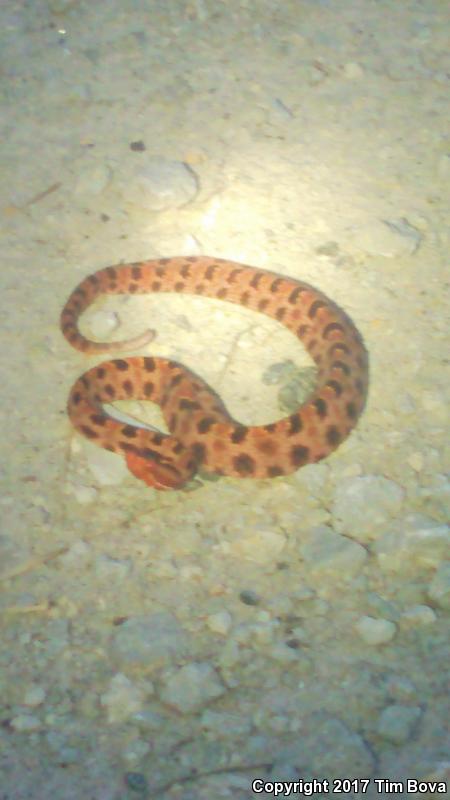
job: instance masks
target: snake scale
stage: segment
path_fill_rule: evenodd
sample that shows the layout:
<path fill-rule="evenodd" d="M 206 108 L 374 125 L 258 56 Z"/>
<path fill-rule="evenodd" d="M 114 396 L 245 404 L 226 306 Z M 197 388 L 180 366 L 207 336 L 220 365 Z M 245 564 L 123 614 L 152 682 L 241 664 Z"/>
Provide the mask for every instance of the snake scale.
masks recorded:
<path fill-rule="evenodd" d="M 95 354 L 139 347 L 151 340 L 151 332 L 117 343 L 99 343 L 88 340 L 79 331 L 78 318 L 100 294 L 173 292 L 207 296 L 235 303 L 268 315 L 283 324 L 299 338 L 317 365 L 317 386 L 295 413 L 275 422 L 260 426 L 243 426 L 231 417 L 219 397 L 202 379 L 177 362 L 150 356 L 119 358 L 101 363 L 83 374 L 72 387 L 68 401 L 68 414 L 76 429 L 97 445 L 123 455 L 130 472 L 155 489 L 179 489 L 201 468 L 207 472 L 236 477 L 269 478 L 290 474 L 305 464 L 319 461 L 335 450 L 355 426 L 365 404 L 368 386 L 368 355 L 361 336 L 345 312 L 318 290 L 305 283 L 261 269 L 213 257 L 196 256 L 164 258 L 108 267 L 85 278 L 69 297 L 61 314 L 61 330 L 70 344 L 84 353 Z M 170 434 L 166 434 L 120 422 L 106 413 L 102 404 L 124 399 L 150 400 L 160 406 Z"/>

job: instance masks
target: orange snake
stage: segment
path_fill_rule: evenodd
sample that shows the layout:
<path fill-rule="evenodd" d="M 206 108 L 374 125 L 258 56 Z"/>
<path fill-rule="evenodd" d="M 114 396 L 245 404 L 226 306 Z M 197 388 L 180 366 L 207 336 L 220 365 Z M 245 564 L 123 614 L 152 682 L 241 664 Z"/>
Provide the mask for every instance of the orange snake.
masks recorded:
<path fill-rule="evenodd" d="M 220 399 L 205 382 L 182 365 L 170 360 L 150 356 L 121 358 L 101 363 L 83 374 L 72 387 L 68 401 L 68 414 L 75 428 L 91 441 L 108 450 L 124 455 L 129 471 L 155 489 L 179 489 L 191 478 L 199 467 L 209 472 L 236 477 L 267 478 L 290 474 L 303 465 L 321 460 L 338 447 L 354 427 L 364 408 L 368 386 L 368 355 L 361 336 L 345 312 L 318 290 L 305 283 L 264 270 L 219 258 L 194 256 L 164 258 L 105 268 L 85 278 L 69 297 L 61 314 L 61 330 L 70 344 L 82 352 L 90 354 L 123 350 L 143 346 L 152 338 L 150 332 L 121 343 L 96 343 L 85 338 L 78 329 L 78 318 L 100 294 L 174 292 L 201 295 L 229 301 L 263 313 L 281 322 L 301 340 L 318 367 L 317 386 L 298 410 L 279 421 L 260 426 L 244 426 L 231 418 Z M 107 414 L 101 404 L 124 399 L 150 400 L 160 406 L 170 434 L 166 434 L 122 423 Z"/>

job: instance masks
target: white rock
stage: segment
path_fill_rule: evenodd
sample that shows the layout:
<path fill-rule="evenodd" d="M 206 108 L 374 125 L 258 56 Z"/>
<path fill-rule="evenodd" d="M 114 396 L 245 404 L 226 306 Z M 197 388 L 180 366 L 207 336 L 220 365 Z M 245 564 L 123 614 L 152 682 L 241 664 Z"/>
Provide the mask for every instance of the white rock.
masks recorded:
<path fill-rule="evenodd" d="M 432 580 L 428 589 L 428 595 L 433 602 L 442 609 L 450 609 L 450 561 L 448 561 L 439 566 Z"/>
<path fill-rule="evenodd" d="M 378 735 L 384 739 L 395 744 L 403 744 L 410 738 L 414 728 L 422 713 L 420 707 L 416 706 L 403 706 L 396 703 L 385 708 L 380 714 L 377 726 Z"/>
<path fill-rule="evenodd" d="M 433 609 L 426 605 L 418 604 L 408 609 L 401 615 L 400 622 L 401 626 L 405 628 L 411 628 L 423 625 L 433 624 L 437 618 L 436 614 Z"/>
<path fill-rule="evenodd" d="M 425 567 L 437 567 L 443 559 L 447 557 L 450 552 L 450 530 L 448 526 L 438 523 L 434 520 L 420 514 L 411 514 L 406 517 L 404 521 L 397 522 L 393 530 L 383 535 L 373 546 L 373 550 L 377 558 L 380 568 L 387 573 L 410 573 L 418 569 L 422 570 Z"/>
<path fill-rule="evenodd" d="M 70 489 L 75 498 L 80 505 L 91 505 L 97 499 L 98 495 L 98 491 L 93 487 L 82 485 L 78 483 L 70 483 Z"/>
<path fill-rule="evenodd" d="M 111 486 L 120 485 L 130 475 L 124 458 L 117 454 L 108 451 L 95 445 L 87 440 L 83 440 L 83 449 L 89 469 L 97 482 L 103 486 Z"/>
<path fill-rule="evenodd" d="M 161 612 L 153 614 L 132 617 L 116 629 L 114 636 L 112 646 L 116 657 L 124 664 L 133 664 L 152 669 L 167 665 L 173 660 L 185 654 L 187 645 L 186 634 L 174 616 L 167 612 Z"/>
<path fill-rule="evenodd" d="M 347 79 L 353 80 L 362 78 L 364 75 L 364 71 L 362 67 L 358 63 L 354 62 L 347 62 L 343 68 L 343 73 Z"/>
<path fill-rule="evenodd" d="M 134 764 L 138 762 L 143 758 L 150 752 L 151 748 L 150 743 L 140 739 L 136 739 L 129 743 L 126 749 L 122 753 L 124 760 L 130 764 Z"/>
<path fill-rule="evenodd" d="M 219 712 L 207 709 L 201 714 L 201 727 L 205 730 L 211 731 L 224 736 L 232 735 L 239 736 L 248 734 L 252 728 L 252 720 L 248 717 L 226 712 Z"/>
<path fill-rule="evenodd" d="M 358 543 L 334 532 L 326 526 L 321 526 L 312 530 L 309 541 L 301 548 L 301 555 L 307 566 L 309 575 L 320 580 L 328 578 L 338 581 L 349 581 L 359 573 L 368 556 L 364 547 Z"/>
<path fill-rule="evenodd" d="M 132 563 L 128 560 L 118 560 L 106 555 L 99 555 L 96 559 L 94 565 L 95 573 L 98 578 L 111 582 L 113 585 L 125 579 L 131 573 Z"/>
<path fill-rule="evenodd" d="M 235 557 L 245 559 L 259 564 L 272 563 L 276 561 L 282 552 L 286 544 L 286 540 L 284 536 L 278 533 L 268 530 L 257 530 L 253 531 L 248 531 L 231 542 L 227 542 L 227 551 Z"/>
<path fill-rule="evenodd" d="M 360 636 L 368 645 L 375 646 L 386 643 L 392 640 L 396 632 L 396 628 L 395 624 L 388 620 L 380 618 L 375 618 L 368 616 L 361 616 L 355 627 Z"/>
<path fill-rule="evenodd" d="M 181 162 L 168 160 L 161 158 L 148 159 L 146 164 L 140 163 L 131 175 L 127 176 L 127 181 L 123 183 L 122 190 L 125 201 L 150 211 L 160 211 L 170 208 L 177 208 L 186 204 L 194 198 L 198 191 L 198 183 L 193 171 Z"/>
<path fill-rule="evenodd" d="M 416 251 L 421 241 L 421 233 L 404 219 L 394 220 L 382 220 L 372 219 L 362 224 L 353 233 L 352 244 L 362 251 L 375 256 L 379 255 L 389 258 L 394 258 L 405 254 L 410 255 Z"/>
<path fill-rule="evenodd" d="M 109 722 L 113 724 L 121 723 L 127 720 L 134 714 L 140 711 L 145 700 L 145 696 L 141 689 L 133 684 L 123 673 L 117 673 L 111 680 L 109 690 L 100 696 L 100 701 L 101 705 L 106 708 Z"/>
<path fill-rule="evenodd" d="M 189 713 L 199 709 L 210 701 L 224 694 L 226 689 L 215 670 L 208 662 L 193 662 L 186 665 L 169 675 L 160 694 L 161 700 L 171 707 L 175 708 L 182 713 Z"/>
<path fill-rule="evenodd" d="M 341 532 L 347 535 L 352 536 L 361 542 L 367 542 L 374 538 L 374 534 L 389 518 L 398 514 L 402 506 L 405 491 L 399 485 L 383 476 L 373 475 L 360 477 L 350 478 L 341 482 L 336 489 L 332 506 L 332 514 L 336 521 L 335 527 Z"/>
<path fill-rule="evenodd" d="M 78 173 L 75 185 L 75 194 L 83 198 L 87 195 L 98 195 L 104 191 L 112 176 L 111 168 L 106 164 L 102 162 L 96 162 L 91 160 L 89 164 L 81 168 Z"/>
<path fill-rule="evenodd" d="M 46 694 L 45 690 L 41 686 L 33 685 L 28 687 L 23 698 L 23 704 L 30 707 L 36 707 L 42 704 L 45 698 Z"/>
<path fill-rule="evenodd" d="M 41 727 L 41 721 L 36 717 L 32 715 L 26 714 L 19 714 L 12 719 L 10 724 L 13 729 L 20 732 L 27 732 L 27 733 L 39 730 Z"/>
<path fill-rule="evenodd" d="M 345 775 L 354 777 L 367 777 L 374 769 L 374 759 L 369 749 L 360 735 L 350 729 L 338 719 L 331 718 L 312 726 L 309 731 L 308 726 L 297 736 L 293 737 L 293 741 L 277 752 L 273 772 L 278 769 L 278 776 L 291 774 L 285 767 L 295 767 L 294 772 L 296 776 L 293 780 L 298 780 L 298 765 L 308 765 L 308 773 L 314 775 L 325 775 L 329 778 L 341 778 Z M 279 778 L 285 781 L 285 776 Z"/>
<path fill-rule="evenodd" d="M 226 635 L 229 631 L 231 627 L 232 621 L 231 615 L 228 611 L 224 610 L 215 613 L 208 616 L 206 622 L 209 629 L 214 632 L 222 635 Z"/>

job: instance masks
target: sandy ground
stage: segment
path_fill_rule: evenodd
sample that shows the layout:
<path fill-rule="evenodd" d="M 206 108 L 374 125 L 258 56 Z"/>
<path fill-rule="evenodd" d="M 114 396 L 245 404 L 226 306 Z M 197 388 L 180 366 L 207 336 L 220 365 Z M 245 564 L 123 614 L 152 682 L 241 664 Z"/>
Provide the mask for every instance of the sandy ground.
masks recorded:
<path fill-rule="evenodd" d="M 297 782 L 290 796 L 413 796 L 415 779 L 423 796 L 444 792 L 450 776 L 449 675 L 450 542 L 448 528 L 448 285 L 450 153 L 448 147 L 448 4 L 433 0 L 397 2 L 363 0 L 100 2 L 9 0 L 0 9 L 2 111 L 1 115 L 2 481 L 0 549 L 0 800 L 123 800 L 134 797 L 179 800 L 288 796 L 274 782 Z M 88 446 L 72 431 L 64 410 L 71 382 L 94 361 L 70 349 L 59 331 L 58 316 L 68 294 L 85 275 L 107 264 L 197 252 L 235 259 L 311 282 L 337 301 L 353 318 L 365 338 L 372 364 L 368 407 L 351 438 L 328 460 L 276 481 L 200 480 L 190 492 L 156 493 L 133 479 L 120 459 Z M 265 423 L 283 415 L 280 400 L 292 387 L 271 382 L 281 362 L 305 363 L 298 343 L 274 323 L 250 312 L 197 297 L 108 298 L 85 317 L 94 334 L 111 324 L 114 339 L 155 326 L 159 336 L 145 351 L 177 358 L 204 376 L 243 423 Z"/>

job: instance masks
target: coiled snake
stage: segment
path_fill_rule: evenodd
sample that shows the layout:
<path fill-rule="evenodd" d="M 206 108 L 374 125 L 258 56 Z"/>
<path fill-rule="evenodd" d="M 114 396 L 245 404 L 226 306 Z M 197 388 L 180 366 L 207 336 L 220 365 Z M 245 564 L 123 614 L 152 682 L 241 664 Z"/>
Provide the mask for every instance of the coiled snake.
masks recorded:
<path fill-rule="evenodd" d="M 85 338 L 78 329 L 78 318 L 97 296 L 104 293 L 125 293 L 180 292 L 207 296 L 239 304 L 273 317 L 298 336 L 316 363 L 318 372 L 316 388 L 295 412 L 276 422 L 260 426 L 244 426 L 231 418 L 220 399 L 205 382 L 182 365 L 168 359 L 149 356 L 119 358 L 99 364 L 82 375 L 70 390 L 67 413 L 76 429 L 99 446 L 123 455 L 131 472 L 150 486 L 159 489 L 180 489 L 200 467 L 206 471 L 234 477 L 269 478 L 289 474 L 306 464 L 319 461 L 335 450 L 353 429 L 364 408 L 368 386 L 368 356 L 361 335 L 344 311 L 319 291 L 308 284 L 261 269 L 217 258 L 195 256 L 166 258 L 108 267 L 89 276 L 72 292 L 61 314 L 61 329 L 68 342 L 80 351 L 90 354 L 123 350 L 143 346 L 152 338 L 150 332 L 121 343 L 96 343 Z M 119 422 L 106 413 L 101 404 L 129 398 L 152 401 L 160 406 L 170 435 Z"/>

